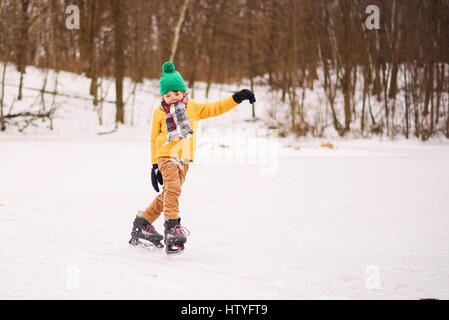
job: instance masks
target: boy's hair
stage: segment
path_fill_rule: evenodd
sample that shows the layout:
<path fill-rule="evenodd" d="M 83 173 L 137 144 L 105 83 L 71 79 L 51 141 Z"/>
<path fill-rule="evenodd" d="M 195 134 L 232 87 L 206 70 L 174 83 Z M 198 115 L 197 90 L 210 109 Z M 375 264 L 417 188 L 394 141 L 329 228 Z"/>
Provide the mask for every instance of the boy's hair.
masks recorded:
<path fill-rule="evenodd" d="M 170 91 L 166 93 L 166 94 L 170 92 L 172 92 L 179 93 L 179 92 L 183 93 L 184 97 L 185 96 L 187 95 L 187 91 L 177 90 L 172 90 L 174 91 Z"/>

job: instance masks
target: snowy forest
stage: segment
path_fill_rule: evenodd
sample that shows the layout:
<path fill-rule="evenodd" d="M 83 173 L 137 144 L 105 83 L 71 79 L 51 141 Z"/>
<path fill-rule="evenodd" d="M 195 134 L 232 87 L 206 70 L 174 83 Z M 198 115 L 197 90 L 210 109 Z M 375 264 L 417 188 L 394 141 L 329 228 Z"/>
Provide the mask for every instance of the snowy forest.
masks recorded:
<path fill-rule="evenodd" d="M 207 83 L 206 98 L 212 83 L 232 83 L 247 80 L 253 90 L 255 84 L 266 85 L 265 89 L 280 92 L 279 103 L 290 109 L 285 118 L 276 120 L 271 126 L 302 136 L 322 136 L 325 128 L 332 128 L 339 136 L 352 135 L 414 136 L 424 140 L 436 135 L 449 137 L 449 14 L 449 0 L 372 1 L 366 0 L 283 0 L 216 0 L 175 0 L 167 1 L 153 0 L 111 1 L 82 0 L 0 0 L 0 59 L 3 63 L 0 126 L 4 131 L 10 120 L 19 117 L 52 117 L 48 111 L 34 114 L 26 111 L 7 114 L 4 90 L 16 90 L 17 101 L 22 99 L 23 81 L 28 66 L 82 74 L 90 80 L 89 92 L 79 93 L 90 97 L 94 106 L 102 100 L 98 93 L 104 77 L 115 78 L 116 123 L 125 123 L 123 79 L 128 76 L 133 83 L 142 83 L 144 78 L 158 79 L 162 63 L 170 59 L 176 62 L 194 96 L 195 82 L 201 81 Z M 12 83 L 4 78 L 7 63 L 14 65 L 20 74 L 18 83 Z M 320 108 L 306 100 L 310 92 L 320 96 Z M 67 19 L 78 19 L 78 29 L 67 29 Z M 70 17 L 74 12 L 65 9 L 74 4 L 79 11 L 77 17 Z M 44 83 L 40 89 L 58 95 Z M 369 19 L 374 20 L 374 28 L 369 28 Z M 369 6 L 374 4 L 378 10 L 370 11 Z"/>

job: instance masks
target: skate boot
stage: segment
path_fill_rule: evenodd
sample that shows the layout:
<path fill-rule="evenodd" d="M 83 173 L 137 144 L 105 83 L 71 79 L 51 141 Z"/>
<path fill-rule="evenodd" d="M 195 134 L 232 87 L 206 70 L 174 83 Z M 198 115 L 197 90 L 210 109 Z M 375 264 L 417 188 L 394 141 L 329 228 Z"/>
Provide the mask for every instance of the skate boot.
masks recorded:
<path fill-rule="evenodd" d="M 190 234 L 188 230 L 180 225 L 180 218 L 176 219 L 172 219 L 165 221 L 164 225 L 165 229 L 165 236 L 164 240 L 166 247 L 166 254 L 172 254 L 181 253 L 184 249 L 184 244 L 186 241 L 186 237 Z"/>
<path fill-rule="evenodd" d="M 134 219 L 133 226 L 131 234 L 131 238 L 129 242 L 132 245 L 138 245 L 143 243 L 138 239 L 142 239 L 147 241 L 151 244 L 158 248 L 162 248 L 165 246 L 161 242 L 163 236 L 157 232 L 152 224 L 146 221 L 141 212 L 139 212 Z"/>

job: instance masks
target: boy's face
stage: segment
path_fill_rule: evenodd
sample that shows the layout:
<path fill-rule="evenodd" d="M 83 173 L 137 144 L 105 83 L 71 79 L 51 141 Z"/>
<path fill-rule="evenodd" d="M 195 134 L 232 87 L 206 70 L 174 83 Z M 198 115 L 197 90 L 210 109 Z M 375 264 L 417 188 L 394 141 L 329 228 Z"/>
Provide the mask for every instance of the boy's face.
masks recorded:
<path fill-rule="evenodd" d="M 163 95 L 163 98 L 165 102 L 169 105 L 177 102 L 182 100 L 184 97 L 184 92 L 180 91 L 171 91 Z"/>

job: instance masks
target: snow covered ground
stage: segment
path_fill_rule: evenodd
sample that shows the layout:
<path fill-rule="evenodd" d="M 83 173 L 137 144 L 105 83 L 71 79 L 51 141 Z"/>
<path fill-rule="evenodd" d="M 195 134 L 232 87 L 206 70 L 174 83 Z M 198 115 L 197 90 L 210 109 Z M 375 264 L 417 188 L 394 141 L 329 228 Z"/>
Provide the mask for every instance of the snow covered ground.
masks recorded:
<path fill-rule="evenodd" d="M 0 136 L 0 299 L 392 299 L 449 298 L 449 203 L 447 199 L 449 175 L 449 142 L 438 142 L 318 139 L 297 140 L 274 136 L 262 129 L 261 123 L 244 121 L 250 116 L 250 106 L 246 103 L 220 117 L 203 121 L 197 149 L 197 161 L 191 165 L 180 199 L 181 222 L 191 231 L 184 254 L 168 257 L 163 250 L 131 247 L 128 243 L 132 221 L 137 210 L 144 209 L 156 195 L 150 184 L 149 135 L 151 107 L 147 107 L 149 98 L 143 93 L 136 98 L 136 127 L 124 126 L 114 134 L 98 135 L 99 131 L 107 131 L 112 111 L 105 110 L 105 127 L 98 128 L 92 106 L 61 97 L 54 131 L 31 127 L 20 133 L 10 129 Z M 233 88 L 216 86 L 209 100 L 226 96 Z M 260 99 L 260 117 L 269 106 L 269 99 Z M 321 147 L 321 142 L 333 143 L 334 149 Z M 162 217 L 154 225 L 162 233 Z M 204 102 L 200 85 L 196 99 Z M 74 76 L 72 90 L 76 91 L 78 79 Z M 70 88 L 64 76 L 60 82 Z M 24 98 L 31 101 L 35 92 Z M 38 76 L 28 75 L 30 82 Z"/>

